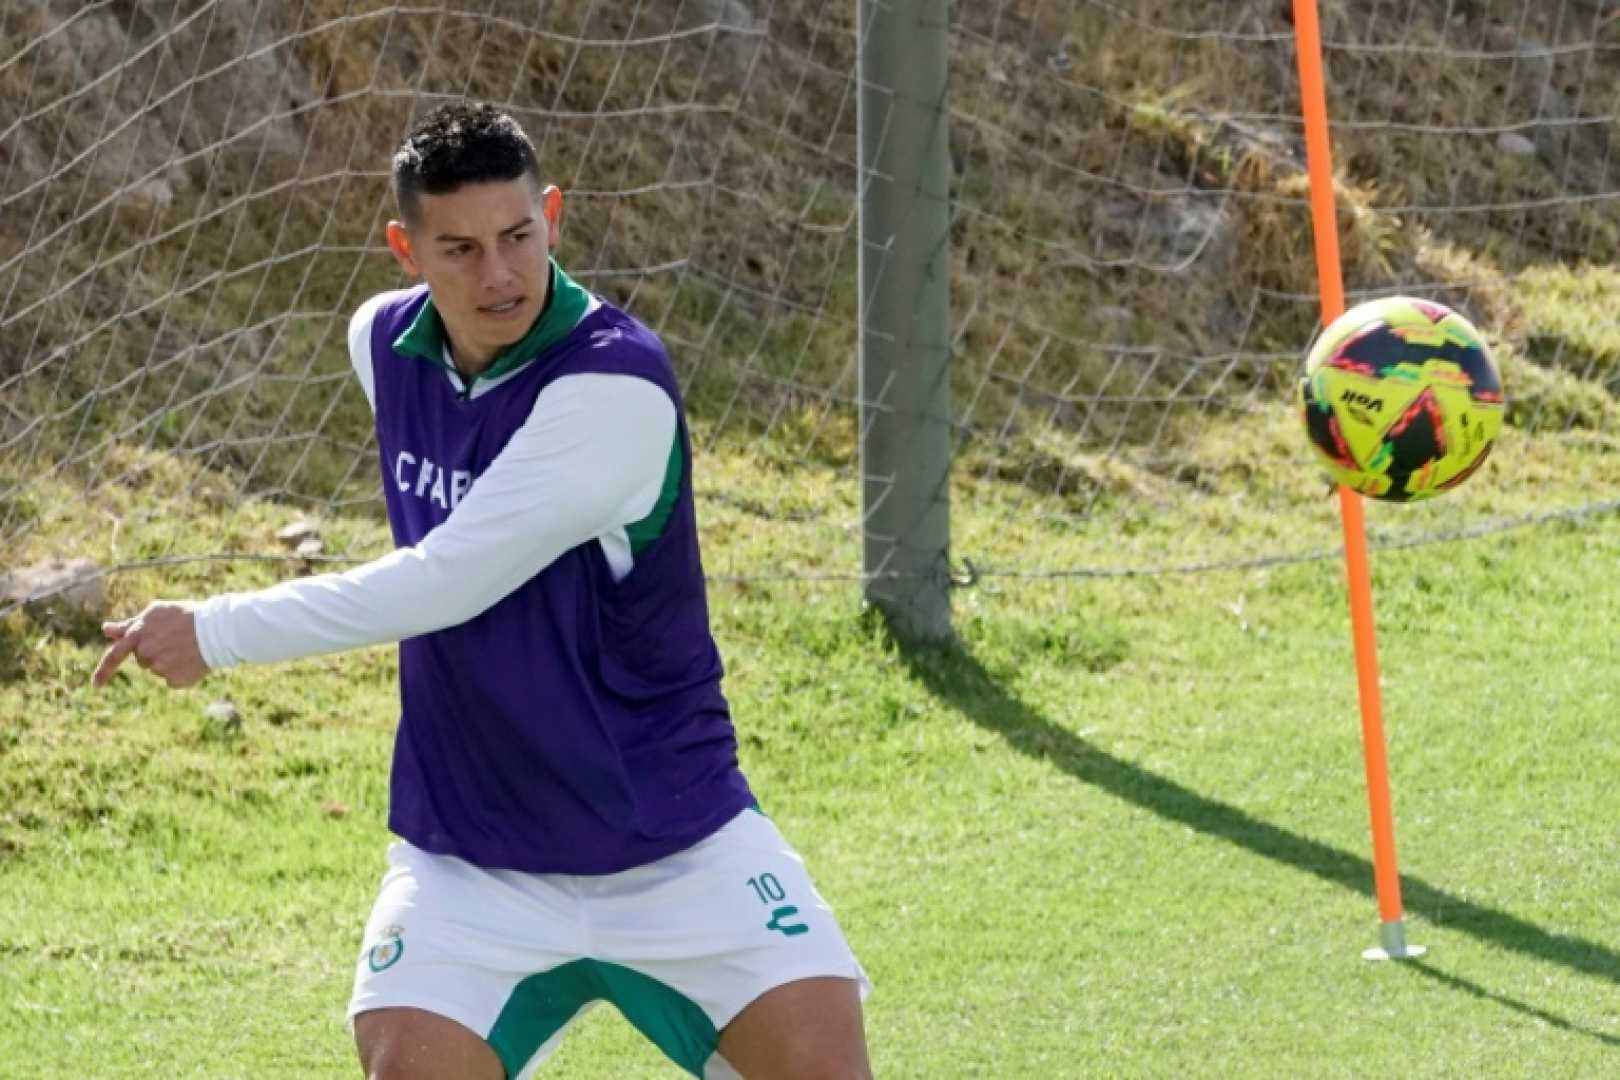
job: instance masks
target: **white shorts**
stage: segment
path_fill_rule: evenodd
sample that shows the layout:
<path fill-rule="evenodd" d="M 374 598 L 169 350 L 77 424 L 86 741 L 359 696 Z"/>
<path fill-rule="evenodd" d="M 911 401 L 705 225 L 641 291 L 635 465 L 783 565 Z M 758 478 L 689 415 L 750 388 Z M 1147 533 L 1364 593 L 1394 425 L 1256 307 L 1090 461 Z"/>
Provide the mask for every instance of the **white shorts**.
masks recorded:
<path fill-rule="evenodd" d="M 749 809 L 697 845 L 662 860 L 616 874 L 593 876 L 484 870 L 455 857 L 430 854 L 406 842 L 394 842 L 358 960 L 349 1017 L 380 1007 L 415 1007 L 452 1019 L 489 1041 L 512 1078 L 528 1078 L 557 1046 L 570 1023 L 599 1000 L 610 1001 L 672 1060 L 696 1077 L 725 1070 L 713 1053 L 721 1031 L 749 1002 L 776 986 L 816 975 L 856 979 L 864 999 L 871 985 L 799 857 L 768 817 Z"/>

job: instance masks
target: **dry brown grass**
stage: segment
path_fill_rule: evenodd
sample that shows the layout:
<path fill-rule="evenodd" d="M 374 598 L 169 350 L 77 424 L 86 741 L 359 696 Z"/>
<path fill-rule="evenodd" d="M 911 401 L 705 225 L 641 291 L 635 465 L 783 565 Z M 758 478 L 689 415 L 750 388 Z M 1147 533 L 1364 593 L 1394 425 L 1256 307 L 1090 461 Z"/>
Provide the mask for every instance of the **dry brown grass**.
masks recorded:
<path fill-rule="evenodd" d="M 697 412 L 718 438 L 770 436 L 786 453 L 845 457 L 851 386 L 855 333 L 854 4 L 774 3 L 768 41 L 751 68 L 748 36 L 658 37 L 698 18 L 699 5 L 551 2 L 538 29 L 528 0 L 504 0 L 406 15 L 381 0 L 307 0 L 299 23 L 275 27 L 300 78 L 289 117 L 308 155 L 204 152 L 190 158 L 168 206 L 126 198 L 87 212 L 110 189 L 90 160 L 0 214 L 0 294 L 14 297 L 0 316 L 7 338 L 35 342 L 27 356 L 0 353 L 0 394 L 36 394 L 4 379 L 104 322 L 119 332 L 94 342 L 95 370 L 66 368 L 32 409 L 61 408 L 174 348 L 215 343 L 179 377 L 184 394 L 203 394 L 245 354 L 221 334 L 293 310 L 342 310 L 395 278 L 385 259 L 367 256 L 390 209 L 383 166 L 413 112 L 439 97 L 464 93 L 509 103 L 537 138 L 548 175 L 572 191 L 563 260 L 590 283 L 655 322 L 673 342 Z M 1151 439 L 1195 445 L 1208 410 L 1206 358 L 1245 353 L 1217 389 L 1237 409 L 1288 384 L 1288 353 L 1310 336 L 1315 281 L 1285 4 L 1156 0 L 1110 8 L 1019 1 L 960 6 L 954 69 L 952 278 L 961 338 L 954 385 L 970 433 L 1015 464 L 1043 460 L 1083 474 L 1096 448 Z M 1419 288 L 1461 304 L 1510 344 L 1535 324 L 1511 280 L 1524 267 L 1571 265 L 1620 245 L 1613 201 L 1542 203 L 1604 181 L 1581 162 L 1615 130 L 1620 63 L 1612 49 L 1510 63 L 1488 58 L 1435 63 L 1429 46 L 1502 53 L 1505 25 L 1552 45 L 1581 35 L 1574 19 L 1555 26 L 1549 6 L 1498 0 L 1468 5 L 1469 19 L 1444 28 L 1406 0 L 1323 4 L 1337 140 L 1340 247 L 1352 289 Z M 194 444 L 259 431 L 249 421 L 308 424 L 335 442 L 364 442 L 363 413 L 345 408 L 322 421 L 316 402 L 279 403 L 273 382 L 242 399 L 224 392 L 187 437 Z M 1533 81 L 1542 75 L 1584 113 L 1608 118 L 1530 159 L 1505 158 L 1492 143 L 1496 127 L 1524 116 Z M 289 321 L 260 332 L 265 374 L 340 371 L 340 334 Z M 69 92 L 59 57 L 40 49 L 0 69 L 0 101 L 48 102 Z M 27 129 L 31 146 L 94 149 L 99 121 L 87 104 L 45 113 Z M 115 415 L 154 415 L 172 389 L 155 377 L 118 402 Z M 44 28 L 37 9 L 8 7 L 3 40 L 24 41 Z M 219 457 L 222 466 L 273 471 L 256 450 Z M 263 260 L 318 240 L 325 252 L 271 264 Z M 666 265 L 674 271 L 593 277 L 593 272 Z M 1121 361 L 1133 348 L 1153 350 L 1151 362 Z M 0 143 L 0 171 L 22 150 Z M 230 71 L 198 89 L 223 94 Z M 1107 489 L 1118 479 L 1097 473 L 1085 486 Z M 1602 420 L 1606 413 L 1583 405 L 1568 414 Z M 801 435 L 828 445 L 785 447 Z M 1140 405 L 1180 394 L 1184 404 Z"/>

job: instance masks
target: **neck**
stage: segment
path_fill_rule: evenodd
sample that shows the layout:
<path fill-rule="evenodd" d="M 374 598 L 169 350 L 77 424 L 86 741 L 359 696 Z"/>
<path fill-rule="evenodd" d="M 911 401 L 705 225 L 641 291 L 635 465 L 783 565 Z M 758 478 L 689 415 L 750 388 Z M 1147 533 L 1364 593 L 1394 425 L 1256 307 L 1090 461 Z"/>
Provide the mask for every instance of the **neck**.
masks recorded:
<path fill-rule="evenodd" d="M 446 324 L 445 332 L 452 362 L 464 382 L 469 382 L 490 367 L 510 345 L 482 350 L 472 350 L 457 342 Z M 545 318 L 551 307 L 554 296 L 551 278 L 551 269 L 548 265 L 545 278 L 545 294 L 540 310 L 535 319 L 525 330 L 525 336 L 532 331 L 539 322 Z"/>
<path fill-rule="evenodd" d="M 452 339 L 448 339 L 451 362 L 466 383 L 491 366 L 497 354 L 494 350 L 471 351 L 463 348 Z"/>

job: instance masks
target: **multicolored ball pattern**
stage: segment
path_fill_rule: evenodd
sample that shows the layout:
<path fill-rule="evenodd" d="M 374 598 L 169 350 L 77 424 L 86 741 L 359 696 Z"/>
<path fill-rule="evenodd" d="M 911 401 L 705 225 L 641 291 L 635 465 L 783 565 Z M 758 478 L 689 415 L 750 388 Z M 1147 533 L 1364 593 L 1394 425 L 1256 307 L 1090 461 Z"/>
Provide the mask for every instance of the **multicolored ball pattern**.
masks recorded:
<path fill-rule="evenodd" d="M 1481 334 L 1466 318 L 1442 304 L 1408 297 L 1391 297 L 1358 305 L 1331 322 L 1310 350 L 1300 384 L 1300 400 L 1308 439 L 1333 480 L 1367 496 L 1392 501 L 1419 500 L 1453 489 L 1476 472 L 1485 461 L 1500 430 L 1506 406 L 1501 378 Z"/>

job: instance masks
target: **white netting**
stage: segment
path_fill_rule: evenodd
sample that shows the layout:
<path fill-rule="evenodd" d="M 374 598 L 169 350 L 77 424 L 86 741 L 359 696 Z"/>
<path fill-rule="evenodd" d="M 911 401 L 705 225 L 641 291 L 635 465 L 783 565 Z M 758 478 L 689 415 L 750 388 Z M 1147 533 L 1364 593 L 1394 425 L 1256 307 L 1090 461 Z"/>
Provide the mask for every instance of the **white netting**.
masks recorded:
<path fill-rule="evenodd" d="M 1301 557 L 1337 547 L 1337 517 L 1328 506 L 1302 515 L 1301 503 L 1325 492 L 1300 455 L 1299 424 L 1287 402 L 1319 315 L 1295 49 L 1288 3 L 1093 3 L 964 7 L 955 75 L 958 253 L 966 272 L 958 283 L 958 418 L 967 430 L 959 472 L 1017 482 L 1024 493 L 1010 500 L 1004 483 L 970 488 L 1008 515 L 1053 514 L 1090 536 L 1055 559 L 1034 553 L 1001 568 L 1018 572 L 1112 572 Z M 1491 335 L 1506 374 L 1515 423 L 1481 481 L 1425 506 L 1369 506 L 1375 539 L 1391 544 L 1486 530 L 1542 515 L 1613 507 L 1615 476 L 1562 472 L 1551 463 L 1616 435 L 1613 394 L 1620 347 L 1614 308 L 1600 299 L 1613 286 L 1620 227 L 1620 35 L 1613 2 L 1432 3 L 1391 1 L 1322 4 L 1344 270 L 1352 300 L 1402 292 L 1442 299 L 1467 313 Z M 1277 463 L 1300 460 L 1295 484 Z"/>
<path fill-rule="evenodd" d="M 365 403 L 347 371 L 342 328 L 363 297 L 400 282 L 382 246 L 388 154 L 413 117 L 445 97 L 472 95 L 505 104 L 535 136 L 546 175 L 571 193 L 561 259 L 580 280 L 632 309 L 670 341 L 704 446 L 745 449 L 753 468 L 710 470 L 699 494 L 712 511 L 782 534 L 717 569 L 726 574 L 858 575 L 855 0 L 729 0 L 372 2 L 233 0 L 0 0 L 0 543 L 25 554 L 48 518 L 55 545 L 74 533 L 62 494 L 151 481 L 153 451 L 185 463 L 174 477 L 227 524 L 202 531 L 182 520 L 143 534 L 142 558 L 254 550 L 265 537 L 231 533 L 230 508 L 261 498 L 313 513 L 380 506 Z M 958 440 L 958 553 L 1007 573 L 1139 572 L 1173 566 L 1314 556 L 1339 542 L 1287 401 L 1318 312 L 1288 4 L 1250 2 L 1008 2 L 954 5 L 951 101 L 954 414 Z M 1620 179 L 1620 27 L 1615 0 L 1329 1 L 1322 6 L 1347 280 L 1353 296 L 1419 292 L 1462 307 L 1498 341 L 1515 423 L 1486 477 L 1433 506 L 1373 512 L 1375 540 L 1400 543 L 1607 504 L 1607 473 L 1571 470 L 1614 441 Z M 1075 540 L 1058 551 L 1017 547 L 1019 521 L 1062 521 Z M 93 538 L 109 526 L 88 513 L 77 535 Z"/>

